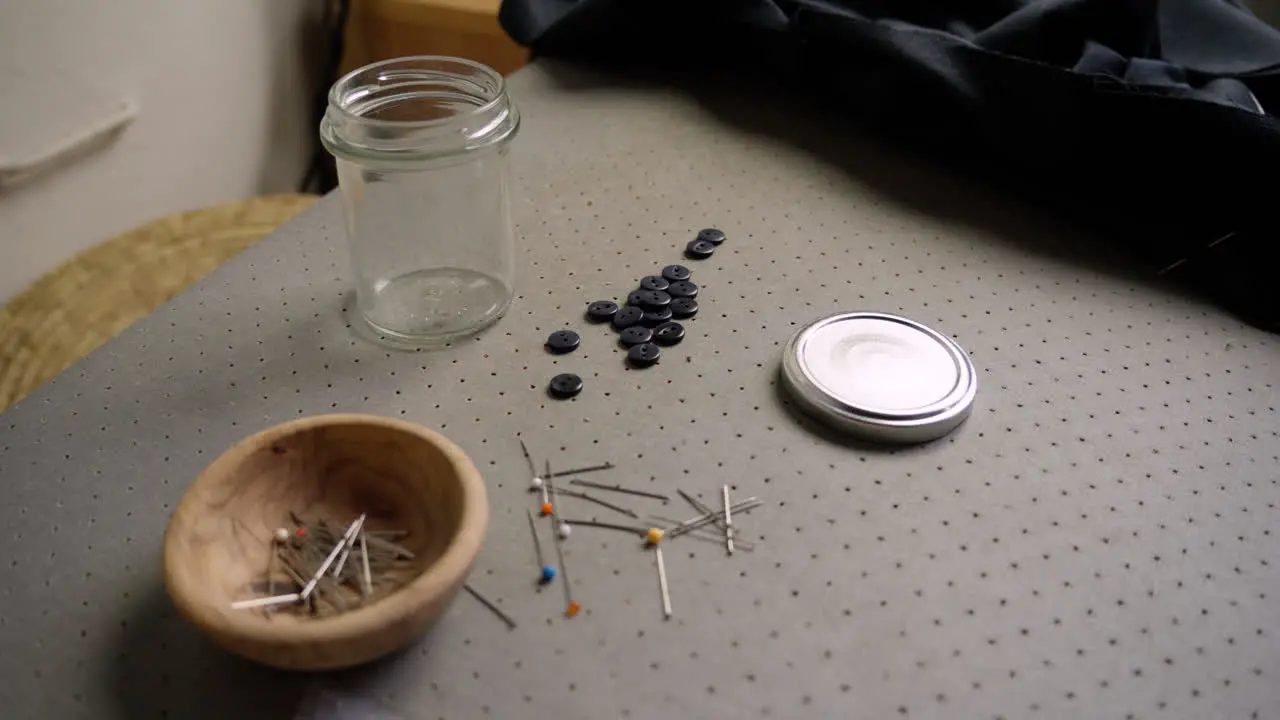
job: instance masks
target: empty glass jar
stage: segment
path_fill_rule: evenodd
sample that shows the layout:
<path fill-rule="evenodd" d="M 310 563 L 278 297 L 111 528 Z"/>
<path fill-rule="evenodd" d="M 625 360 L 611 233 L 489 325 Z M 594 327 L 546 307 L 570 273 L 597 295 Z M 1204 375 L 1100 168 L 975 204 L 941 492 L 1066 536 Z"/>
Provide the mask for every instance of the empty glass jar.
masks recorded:
<path fill-rule="evenodd" d="M 484 328 L 502 316 L 512 299 L 514 278 L 514 233 L 509 210 L 508 145 L 518 130 L 519 116 L 499 73 L 479 63 L 457 58 L 424 56 L 394 59 L 365 66 L 336 81 L 319 131 L 324 145 L 336 159 L 360 313 L 371 330 L 390 344 L 422 346 L 442 343 Z"/>

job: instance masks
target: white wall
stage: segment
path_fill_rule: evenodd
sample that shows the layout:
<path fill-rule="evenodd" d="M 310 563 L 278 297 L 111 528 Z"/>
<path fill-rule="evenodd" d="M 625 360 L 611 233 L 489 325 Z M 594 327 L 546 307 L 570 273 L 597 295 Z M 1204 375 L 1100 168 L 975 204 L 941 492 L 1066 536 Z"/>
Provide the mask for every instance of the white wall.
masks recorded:
<path fill-rule="evenodd" d="M 313 134 L 308 108 L 321 63 L 316 37 L 322 0 L 0 0 L 0 64 L 72 72 L 137 103 L 140 114 L 115 142 L 19 186 L 0 190 L 0 303 L 78 251 L 153 218 L 179 211 L 264 193 L 294 190 L 304 170 Z M 13 97 L 0 78 L 0 113 L 32 112 L 41 106 L 40 98 Z"/>

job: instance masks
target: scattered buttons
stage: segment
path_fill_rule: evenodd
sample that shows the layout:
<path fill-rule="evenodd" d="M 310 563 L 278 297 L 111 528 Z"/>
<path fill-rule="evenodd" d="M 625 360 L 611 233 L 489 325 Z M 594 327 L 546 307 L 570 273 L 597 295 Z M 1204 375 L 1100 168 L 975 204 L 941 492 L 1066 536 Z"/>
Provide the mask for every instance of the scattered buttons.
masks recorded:
<path fill-rule="evenodd" d="M 696 240 L 696 239 L 687 243 L 686 250 L 686 256 L 692 259 L 705 259 L 711 257 L 714 253 L 716 247 L 713 243 L 703 240 Z"/>
<path fill-rule="evenodd" d="M 649 327 L 655 327 L 663 323 L 672 319 L 673 314 L 669 307 L 665 307 L 657 310 L 646 310 L 642 317 L 642 324 Z"/>
<path fill-rule="evenodd" d="M 637 345 L 645 343 L 652 342 L 654 337 L 654 331 L 647 327 L 640 325 L 625 328 L 619 335 L 620 341 L 627 346 Z"/>
<path fill-rule="evenodd" d="M 611 320 L 618 311 L 620 306 L 617 303 L 610 300 L 602 300 L 590 303 L 587 309 L 587 315 L 589 319 L 595 322 L 603 322 Z"/>
<path fill-rule="evenodd" d="M 628 360 L 637 367 L 647 367 L 652 365 L 658 361 L 661 351 L 657 345 L 652 343 L 645 343 L 637 345 L 631 347 L 627 354 Z"/>
<path fill-rule="evenodd" d="M 697 285 L 691 281 L 677 281 L 670 284 L 667 292 L 673 298 L 684 297 L 691 298 L 697 296 L 699 289 Z"/>
<path fill-rule="evenodd" d="M 615 328 L 620 329 L 626 328 L 641 323 L 645 311 L 638 307 L 626 307 L 620 309 L 613 317 L 612 324 Z"/>
<path fill-rule="evenodd" d="M 718 229 L 714 228 L 707 228 L 699 231 L 695 240 L 708 242 L 716 246 L 720 245 L 725 241 L 726 237 L 725 233 Z"/>
<path fill-rule="evenodd" d="M 664 322 L 654 329 L 653 334 L 653 338 L 659 345 L 668 346 L 677 344 L 685 337 L 685 329 L 680 323 L 674 322 Z"/>
<path fill-rule="evenodd" d="M 681 265 L 668 265 L 662 269 L 662 276 L 668 280 L 674 282 L 674 281 L 687 280 L 690 278 L 692 273 L 690 269 Z"/>
<path fill-rule="evenodd" d="M 551 333 L 548 337 L 546 345 L 552 352 L 559 353 L 566 353 L 571 352 L 580 346 L 580 336 L 575 332 L 571 330 L 561 330 Z"/>
<path fill-rule="evenodd" d="M 663 291 L 667 290 L 670 283 L 667 279 L 658 275 L 650 275 L 641 279 L 639 287 L 643 290 L 652 290 Z"/>
<path fill-rule="evenodd" d="M 669 305 L 672 299 L 671 295 L 664 291 L 650 290 L 636 292 L 639 296 L 638 305 L 647 310 L 655 310 L 665 308 Z"/>
<path fill-rule="evenodd" d="M 561 399 L 567 399 L 578 395 L 581 391 L 583 387 L 583 381 L 581 377 L 575 374 L 569 373 L 565 373 L 554 376 L 550 382 L 548 389 L 550 394 L 554 397 Z"/>
<path fill-rule="evenodd" d="M 698 313 L 698 304 L 696 300 L 690 297 L 682 297 L 673 299 L 669 306 L 674 318 L 683 319 L 692 317 Z"/>
<path fill-rule="evenodd" d="M 626 305 L 631 306 L 639 306 L 643 305 L 643 300 L 646 294 L 651 291 L 643 290 L 634 290 L 629 293 L 626 300 Z"/>

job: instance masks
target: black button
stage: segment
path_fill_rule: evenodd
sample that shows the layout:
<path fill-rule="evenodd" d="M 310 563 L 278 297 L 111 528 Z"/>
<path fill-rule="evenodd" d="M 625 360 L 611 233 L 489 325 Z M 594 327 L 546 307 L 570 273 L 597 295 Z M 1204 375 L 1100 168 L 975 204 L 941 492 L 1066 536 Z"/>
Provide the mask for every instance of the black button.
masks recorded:
<path fill-rule="evenodd" d="M 639 294 L 639 300 L 638 304 L 646 310 L 653 310 L 665 308 L 670 304 L 672 297 L 666 291 L 650 290 L 637 291 Z"/>
<path fill-rule="evenodd" d="M 707 228 L 700 231 L 696 236 L 696 240 L 709 242 L 716 246 L 722 245 L 726 238 L 725 233 L 718 229 L 712 228 Z"/>
<path fill-rule="evenodd" d="M 591 302 L 587 309 L 587 315 L 590 320 L 597 322 L 604 322 L 610 320 L 618 312 L 619 308 L 618 304 L 609 300 Z"/>
<path fill-rule="evenodd" d="M 672 298 L 683 297 L 692 298 L 697 296 L 699 289 L 697 285 L 691 281 L 679 281 L 671 283 L 667 292 Z"/>
<path fill-rule="evenodd" d="M 660 348 L 651 342 L 637 345 L 631 347 L 627 354 L 628 360 L 634 365 L 640 367 L 647 367 L 657 362 L 661 353 Z"/>
<path fill-rule="evenodd" d="M 670 265 L 663 268 L 662 276 L 670 281 L 688 280 L 691 276 L 691 270 L 685 266 L 677 265 Z"/>
<path fill-rule="evenodd" d="M 681 324 L 676 322 L 664 322 L 655 329 L 653 335 L 655 340 L 659 345 L 668 346 L 677 344 L 684 338 L 685 330 Z"/>
<path fill-rule="evenodd" d="M 693 240 L 688 243 L 686 247 L 686 256 L 693 259 L 705 259 L 711 257 L 714 253 L 716 247 L 713 243 L 702 240 Z"/>
<path fill-rule="evenodd" d="M 565 399 L 573 397 L 580 393 L 583 387 L 583 381 L 577 374 L 565 373 L 553 377 L 548 386 L 548 392 L 554 397 L 561 399 Z"/>
<path fill-rule="evenodd" d="M 626 304 L 629 306 L 641 306 L 646 293 L 651 291 L 641 290 L 634 290 L 629 293 L 627 297 Z"/>
<path fill-rule="evenodd" d="M 642 320 L 642 324 L 649 327 L 654 327 L 673 318 L 673 313 L 669 307 L 665 307 L 657 310 L 646 310 L 643 315 Z"/>
<path fill-rule="evenodd" d="M 612 324 L 615 328 L 620 329 L 626 328 L 641 323 L 645 311 L 638 307 L 626 307 L 620 309 L 614 316 L 612 320 Z"/>
<path fill-rule="evenodd" d="M 641 279 L 640 284 L 640 289 L 645 290 L 649 290 L 666 291 L 670 283 L 666 278 L 656 275 L 650 275 Z"/>
<path fill-rule="evenodd" d="M 650 328 L 640 325 L 636 325 L 622 330 L 619 334 L 620 341 L 624 344 L 629 346 L 652 342 L 655 333 Z"/>
<path fill-rule="evenodd" d="M 548 337 L 546 345 L 552 352 L 559 353 L 567 353 L 573 351 L 580 345 L 580 336 L 575 332 L 571 330 L 562 330 L 551 333 Z"/>
<path fill-rule="evenodd" d="M 695 299 L 688 297 L 681 297 L 679 298 L 674 298 L 670 304 L 669 308 L 675 318 L 683 319 L 692 317 L 698 313 L 698 304 Z"/>

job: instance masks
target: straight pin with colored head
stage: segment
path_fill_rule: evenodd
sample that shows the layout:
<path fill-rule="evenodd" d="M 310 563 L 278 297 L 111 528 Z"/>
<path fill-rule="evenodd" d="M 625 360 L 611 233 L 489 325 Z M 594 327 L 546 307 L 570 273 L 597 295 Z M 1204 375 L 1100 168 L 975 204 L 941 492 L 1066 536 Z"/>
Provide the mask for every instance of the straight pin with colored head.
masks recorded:
<path fill-rule="evenodd" d="M 540 573 L 539 582 L 542 584 L 550 583 L 556 576 L 556 570 L 554 566 L 549 565 L 545 562 L 543 550 L 540 541 L 536 528 L 536 525 L 532 511 L 527 510 L 527 515 L 533 539 L 536 560 Z"/>
<path fill-rule="evenodd" d="M 562 539 L 559 533 L 561 522 L 553 509 L 549 513 L 553 526 L 553 539 L 559 565 L 559 572 L 564 589 L 566 605 L 565 617 L 574 618 L 580 611 L 580 605 L 573 600 L 570 579 L 566 571 Z M 551 475 L 548 460 L 546 475 Z"/>

